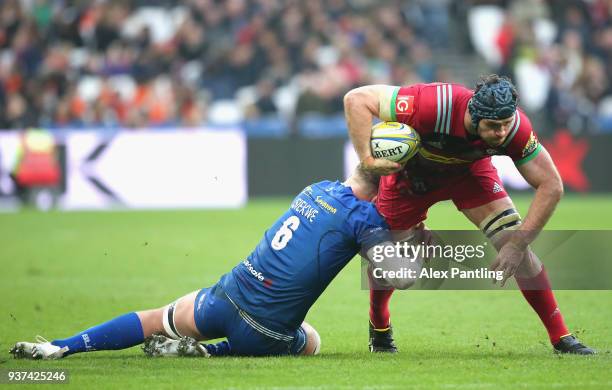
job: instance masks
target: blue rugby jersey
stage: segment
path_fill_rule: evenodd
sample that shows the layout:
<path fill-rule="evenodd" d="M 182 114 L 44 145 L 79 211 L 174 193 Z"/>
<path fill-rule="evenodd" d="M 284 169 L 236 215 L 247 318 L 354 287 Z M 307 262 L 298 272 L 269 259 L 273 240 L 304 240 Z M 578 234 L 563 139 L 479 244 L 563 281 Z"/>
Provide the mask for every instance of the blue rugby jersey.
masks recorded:
<path fill-rule="evenodd" d="M 310 308 L 332 280 L 356 254 L 390 238 L 387 224 L 372 203 L 357 199 L 350 188 L 338 182 L 324 181 L 307 187 L 294 199 L 289 209 L 267 231 L 253 252 L 230 272 L 222 276 L 220 282 L 222 287 L 231 300 L 244 311 L 258 318 L 269 320 L 291 329 L 300 326 Z"/>

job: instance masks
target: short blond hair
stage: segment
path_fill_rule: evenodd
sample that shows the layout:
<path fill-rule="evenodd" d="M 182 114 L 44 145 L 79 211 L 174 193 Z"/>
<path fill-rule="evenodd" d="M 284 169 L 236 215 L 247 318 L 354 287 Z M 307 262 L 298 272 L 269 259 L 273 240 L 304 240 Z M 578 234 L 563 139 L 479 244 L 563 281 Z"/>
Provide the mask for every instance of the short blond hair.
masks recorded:
<path fill-rule="evenodd" d="M 365 167 L 363 163 L 359 163 L 355 171 L 355 173 L 358 177 L 358 178 L 362 180 L 366 183 L 373 186 L 378 187 L 380 178 L 380 175 L 374 173 L 366 168 Z"/>

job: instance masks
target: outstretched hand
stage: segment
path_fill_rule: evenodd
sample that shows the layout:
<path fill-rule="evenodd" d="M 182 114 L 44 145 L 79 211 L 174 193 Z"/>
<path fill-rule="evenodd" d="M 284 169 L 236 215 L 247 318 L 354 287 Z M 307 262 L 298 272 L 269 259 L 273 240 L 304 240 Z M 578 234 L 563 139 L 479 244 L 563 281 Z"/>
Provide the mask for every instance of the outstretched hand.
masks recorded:
<path fill-rule="evenodd" d="M 394 173 L 398 171 L 402 168 L 401 164 L 386 159 L 380 158 L 376 158 L 369 156 L 362 161 L 362 165 L 364 169 L 375 174 L 382 176 L 388 175 Z"/>
<path fill-rule="evenodd" d="M 526 248 L 522 248 L 516 244 L 510 241 L 508 241 L 499 251 L 495 261 L 491 266 L 490 270 L 495 271 L 503 271 L 503 278 L 501 281 L 501 287 L 503 287 L 508 279 L 513 276 L 525 257 Z M 495 283 L 494 279 L 493 283 Z"/>

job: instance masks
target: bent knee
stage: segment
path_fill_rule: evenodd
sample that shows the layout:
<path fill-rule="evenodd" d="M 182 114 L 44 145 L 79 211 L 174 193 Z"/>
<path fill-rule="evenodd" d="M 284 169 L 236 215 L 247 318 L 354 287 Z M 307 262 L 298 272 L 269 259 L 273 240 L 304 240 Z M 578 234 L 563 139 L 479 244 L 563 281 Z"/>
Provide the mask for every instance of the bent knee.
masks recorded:
<path fill-rule="evenodd" d="M 304 321 L 301 326 L 305 333 L 306 337 L 306 344 L 301 354 L 304 355 L 316 355 L 320 353 L 321 340 L 320 336 L 314 327 Z"/>

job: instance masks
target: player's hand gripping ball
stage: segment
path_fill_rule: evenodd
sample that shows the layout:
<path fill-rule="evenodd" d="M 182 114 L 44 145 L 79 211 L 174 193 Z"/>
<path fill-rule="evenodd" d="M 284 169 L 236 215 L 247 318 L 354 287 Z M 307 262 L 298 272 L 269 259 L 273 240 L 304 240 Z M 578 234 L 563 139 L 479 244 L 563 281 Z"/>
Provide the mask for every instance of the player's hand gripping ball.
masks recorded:
<path fill-rule="evenodd" d="M 372 154 L 374 158 L 381 158 L 403 164 L 411 158 L 417 153 L 421 146 L 420 138 L 417 132 L 411 126 L 397 122 L 380 122 L 372 127 L 371 144 Z"/>

